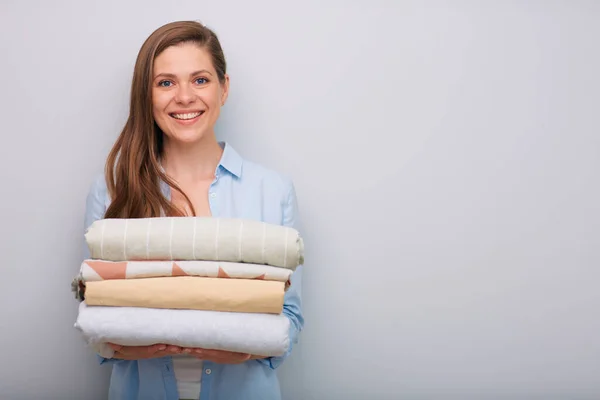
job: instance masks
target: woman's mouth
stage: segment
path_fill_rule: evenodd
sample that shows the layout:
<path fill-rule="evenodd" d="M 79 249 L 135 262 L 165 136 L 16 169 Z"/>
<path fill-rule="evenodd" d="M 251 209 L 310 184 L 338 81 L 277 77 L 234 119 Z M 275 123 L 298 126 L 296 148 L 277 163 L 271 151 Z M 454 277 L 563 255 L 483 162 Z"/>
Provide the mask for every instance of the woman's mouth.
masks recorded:
<path fill-rule="evenodd" d="M 170 116 L 175 119 L 181 122 L 192 122 L 199 118 L 204 112 L 205 111 L 197 111 L 199 112 L 178 113 L 169 113 Z"/>

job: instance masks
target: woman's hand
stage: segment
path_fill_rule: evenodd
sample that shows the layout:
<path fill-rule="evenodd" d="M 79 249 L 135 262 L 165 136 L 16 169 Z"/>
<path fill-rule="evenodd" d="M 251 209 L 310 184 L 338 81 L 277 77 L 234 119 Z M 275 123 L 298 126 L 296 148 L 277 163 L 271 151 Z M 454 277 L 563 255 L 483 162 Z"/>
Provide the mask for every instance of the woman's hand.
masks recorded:
<path fill-rule="evenodd" d="M 254 359 L 259 359 L 264 357 L 244 353 L 196 348 L 184 348 L 177 346 L 163 344 L 159 344 L 148 346 L 123 346 L 109 343 L 109 346 L 115 350 L 114 358 L 126 360 L 134 360 L 156 358 L 177 354 L 187 354 L 200 359 L 223 364 L 239 364 Z"/>
<path fill-rule="evenodd" d="M 108 343 L 108 344 L 115 352 L 113 358 L 128 360 L 136 360 L 143 359 L 158 358 L 175 354 L 179 354 L 184 350 L 180 347 L 163 344 L 158 344 L 147 346 L 125 346 Z"/>

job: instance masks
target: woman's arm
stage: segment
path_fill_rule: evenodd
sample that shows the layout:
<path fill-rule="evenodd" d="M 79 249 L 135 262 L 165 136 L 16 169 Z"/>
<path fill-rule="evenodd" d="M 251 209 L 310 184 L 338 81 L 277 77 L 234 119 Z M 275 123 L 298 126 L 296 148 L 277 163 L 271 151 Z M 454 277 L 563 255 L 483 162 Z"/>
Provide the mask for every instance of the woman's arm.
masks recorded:
<path fill-rule="evenodd" d="M 257 360 L 273 369 L 277 368 L 290 355 L 294 344 L 298 343 L 299 335 L 304 326 L 304 319 L 302 311 L 301 286 L 302 278 L 302 270 L 303 266 L 299 265 L 291 276 L 291 283 L 285 294 L 284 299 L 283 313 L 290 321 L 290 327 L 289 334 L 290 342 L 288 350 L 284 355 L 275 357 L 261 358 Z M 288 179 L 287 186 L 288 186 L 286 199 L 283 205 L 283 212 L 282 225 L 290 227 L 302 232 L 297 198 L 295 188 L 292 181 Z"/>

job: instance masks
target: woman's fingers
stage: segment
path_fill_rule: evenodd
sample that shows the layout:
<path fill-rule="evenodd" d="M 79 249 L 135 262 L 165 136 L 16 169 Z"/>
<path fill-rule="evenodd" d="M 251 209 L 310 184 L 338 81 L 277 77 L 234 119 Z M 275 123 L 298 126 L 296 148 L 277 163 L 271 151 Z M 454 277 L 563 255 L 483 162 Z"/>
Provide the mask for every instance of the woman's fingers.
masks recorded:
<path fill-rule="evenodd" d="M 159 351 L 163 351 L 168 347 L 164 344 L 158 344 L 147 346 L 125 346 L 109 343 L 109 345 L 113 350 L 122 354 L 133 355 L 142 355 L 153 354 Z"/>
<path fill-rule="evenodd" d="M 182 348 L 179 346 L 170 345 L 166 347 L 166 351 L 169 353 L 176 354 L 178 354 L 182 352 Z"/>
<path fill-rule="evenodd" d="M 148 346 L 146 350 L 149 353 L 156 353 L 156 352 L 165 350 L 167 346 L 163 344 L 156 344 L 154 345 Z"/>
<path fill-rule="evenodd" d="M 196 348 L 188 348 L 172 345 L 158 344 L 147 346 L 125 346 L 109 343 L 109 346 L 122 357 L 130 359 L 145 358 L 149 356 L 160 356 L 178 354 L 188 354 L 194 357 L 219 363 L 226 363 L 231 364 L 244 362 L 254 358 L 251 354 L 227 351 Z"/>

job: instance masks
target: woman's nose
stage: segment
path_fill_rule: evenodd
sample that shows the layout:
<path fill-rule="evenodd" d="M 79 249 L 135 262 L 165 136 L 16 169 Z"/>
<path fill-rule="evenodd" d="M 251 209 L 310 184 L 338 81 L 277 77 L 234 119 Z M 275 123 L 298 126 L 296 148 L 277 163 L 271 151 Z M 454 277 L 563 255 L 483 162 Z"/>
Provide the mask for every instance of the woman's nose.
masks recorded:
<path fill-rule="evenodd" d="M 184 104 L 188 104 L 194 101 L 194 97 L 195 97 L 192 89 L 189 85 L 185 84 L 180 84 L 176 93 L 176 102 Z"/>

